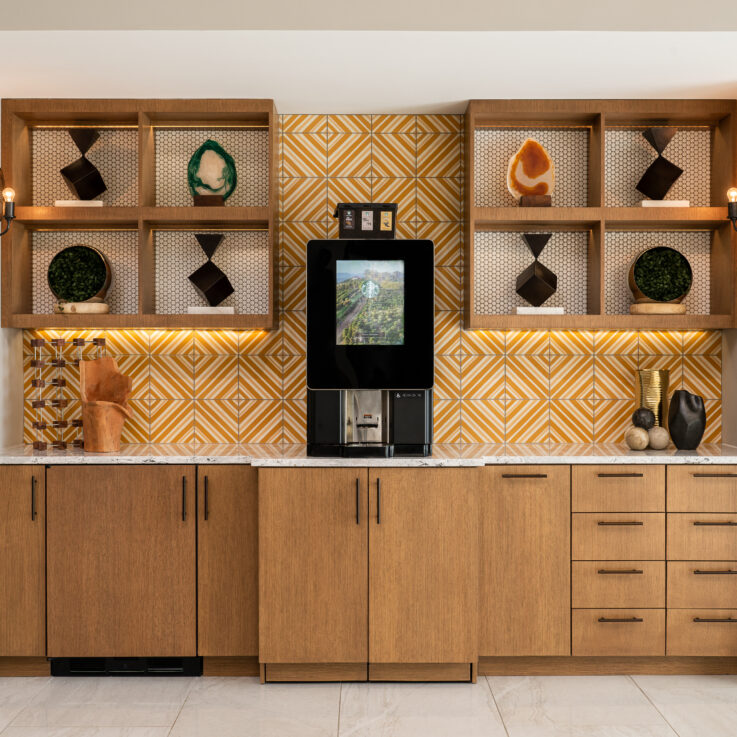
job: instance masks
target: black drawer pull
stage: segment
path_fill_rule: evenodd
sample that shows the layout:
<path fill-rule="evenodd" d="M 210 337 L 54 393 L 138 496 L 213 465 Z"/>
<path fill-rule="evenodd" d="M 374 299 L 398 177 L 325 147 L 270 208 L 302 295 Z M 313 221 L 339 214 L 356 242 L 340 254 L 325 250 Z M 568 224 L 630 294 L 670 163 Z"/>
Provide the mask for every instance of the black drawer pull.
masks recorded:
<path fill-rule="evenodd" d="M 728 617 L 726 618 L 706 618 L 694 617 L 692 622 L 699 623 L 737 623 L 737 618 Z"/>
<path fill-rule="evenodd" d="M 597 478 L 641 478 L 645 475 L 642 473 L 597 473 Z"/>
<path fill-rule="evenodd" d="M 701 570 L 697 569 L 693 571 L 693 575 L 737 575 L 737 570 L 728 569 L 722 570 Z"/>
<path fill-rule="evenodd" d="M 37 516 L 36 507 L 36 483 L 37 483 L 35 475 L 31 479 L 31 520 L 35 521 Z"/>
<path fill-rule="evenodd" d="M 623 574 L 644 574 L 644 571 L 640 569 L 600 569 L 596 572 L 601 575 L 608 574 L 616 574 L 614 575 Z"/>
<path fill-rule="evenodd" d="M 598 526 L 643 526 L 645 522 L 639 521 L 598 521 Z"/>
<path fill-rule="evenodd" d="M 638 617 L 622 618 L 612 618 L 600 617 L 598 620 L 599 623 L 640 623 L 644 621 L 643 619 Z"/>
<path fill-rule="evenodd" d="M 503 473 L 502 476 L 503 479 L 523 479 L 530 478 L 541 479 L 545 479 L 549 476 L 547 474 L 535 473 L 521 474 L 507 473 Z"/>
<path fill-rule="evenodd" d="M 209 480 L 207 474 L 204 477 L 204 521 L 208 521 L 209 517 Z"/>
<path fill-rule="evenodd" d="M 355 491 L 355 506 L 356 524 L 360 526 L 360 482 L 359 478 L 356 478 Z"/>
<path fill-rule="evenodd" d="M 381 523 L 381 482 L 379 478 L 377 478 L 377 482 L 376 487 L 377 485 L 376 495 L 377 513 L 376 517 L 377 525 Z"/>
<path fill-rule="evenodd" d="M 186 478 L 184 475 L 182 478 L 182 521 L 186 523 Z"/>
<path fill-rule="evenodd" d="M 693 478 L 737 478 L 737 473 L 693 473 Z"/>
<path fill-rule="evenodd" d="M 733 521 L 717 522 L 710 522 L 694 521 L 692 526 L 737 526 L 737 522 Z"/>

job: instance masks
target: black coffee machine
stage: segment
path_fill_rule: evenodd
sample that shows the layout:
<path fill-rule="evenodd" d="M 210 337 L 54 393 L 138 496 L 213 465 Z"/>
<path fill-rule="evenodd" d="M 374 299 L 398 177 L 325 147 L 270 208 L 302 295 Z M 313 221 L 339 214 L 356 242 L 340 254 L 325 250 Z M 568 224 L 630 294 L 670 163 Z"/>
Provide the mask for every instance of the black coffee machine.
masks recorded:
<path fill-rule="evenodd" d="M 398 455 L 428 456 L 432 451 L 432 388 L 434 380 L 434 246 L 429 240 L 311 240 L 307 246 L 307 453 L 312 456 L 387 457 Z"/>

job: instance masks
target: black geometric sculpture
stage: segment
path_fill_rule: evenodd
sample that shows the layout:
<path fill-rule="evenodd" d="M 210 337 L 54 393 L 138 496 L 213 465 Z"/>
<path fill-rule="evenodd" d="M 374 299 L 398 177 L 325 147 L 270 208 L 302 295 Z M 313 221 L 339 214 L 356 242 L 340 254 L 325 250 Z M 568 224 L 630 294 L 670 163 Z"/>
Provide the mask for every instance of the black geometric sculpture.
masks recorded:
<path fill-rule="evenodd" d="M 706 423 L 706 416 L 703 398 L 684 390 L 675 390 L 670 403 L 668 418 L 668 427 L 672 439 L 678 450 L 692 450 L 697 448 L 703 436 Z"/>
<path fill-rule="evenodd" d="M 647 197 L 653 200 L 662 200 L 675 182 L 683 172 L 681 168 L 664 158 L 662 154 L 668 144 L 677 132 L 678 128 L 672 127 L 647 128 L 642 135 L 654 149 L 658 155 L 654 162 L 649 166 L 636 186 L 637 190 Z"/>
<path fill-rule="evenodd" d="M 516 293 L 530 304 L 537 307 L 543 304 L 548 298 L 554 294 L 557 288 L 557 276 L 549 269 L 537 260 L 550 238 L 552 234 L 538 234 L 524 233 L 522 235 L 534 257 L 535 261 L 519 275 L 516 282 Z"/>
<path fill-rule="evenodd" d="M 188 277 L 199 294 L 207 301 L 210 306 L 216 306 L 233 293 L 234 289 L 226 275 L 211 260 L 224 237 L 222 234 L 195 234 L 196 238 L 208 259 L 206 263 L 200 267 Z"/>
<path fill-rule="evenodd" d="M 70 136 L 81 153 L 81 157 L 59 171 L 72 192 L 81 200 L 91 200 L 106 191 L 106 186 L 97 168 L 86 158 L 86 154 L 92 146 L 99 138 L 99 134 L 96 130 L 87 128 L 68 129 Z"/>

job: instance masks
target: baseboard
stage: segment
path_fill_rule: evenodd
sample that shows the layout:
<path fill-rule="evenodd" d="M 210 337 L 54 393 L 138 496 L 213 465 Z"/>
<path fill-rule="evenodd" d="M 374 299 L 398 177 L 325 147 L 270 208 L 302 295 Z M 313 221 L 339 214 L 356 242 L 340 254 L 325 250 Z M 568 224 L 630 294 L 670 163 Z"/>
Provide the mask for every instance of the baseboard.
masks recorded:
<path fill-rule="evenodd" d="M 737 674 L 737 658 L 720 657 L 571 657 L 479 657 L 478 673 L 483 676 L 506 675 L 617 675 L 621 674 L 642 675 L 661 675 L 692 674 L 696 675 Z"/>
<path fill-rule="evenodd" d="M 253 676 L 258 677 L 260 674 L 258 656 L 229 657 L 209 656 L 203 657 L 203 676 Z"/>
<path fill-rule="evenodd" d="M 369 681 L 440 682 L 469 682 L 473 680 L 474 674 L 470 663 L 370 663 L 369 668 Z"/>
<path fill-rule="evenodd" d="M 313 663 L 305 664 L 267 663 L 262 665 L 262 682 L 327 682 L 350 681 L 367 681 L 367 663 Z"/>
<path fill-rule="evenodd" d="M 0 677 L 17 677 L 50 676 L 50 664 L 46 657 L 0 657 Z"/>

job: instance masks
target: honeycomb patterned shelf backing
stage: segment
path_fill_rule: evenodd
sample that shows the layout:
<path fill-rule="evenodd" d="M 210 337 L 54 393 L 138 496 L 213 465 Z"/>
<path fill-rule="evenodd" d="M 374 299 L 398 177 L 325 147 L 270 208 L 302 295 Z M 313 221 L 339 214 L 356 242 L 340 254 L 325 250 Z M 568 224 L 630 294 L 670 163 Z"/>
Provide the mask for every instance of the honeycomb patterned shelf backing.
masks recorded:
<path fill-rule="evenodd" d="M 224 237 L 212 260 L 228 277 L 235 291 L 223 302 L 221 306 L 234 306 L 236 314 L 264 314 L 268 312 L 269 302 L 268 279 L 268 234 L 264 231 L 231 231 L 222 233 Z M 155 236 L 156 263 L 155 268 L 156 314 L 186 314 L 190 306 L 207 306 L 207 302 L 196 291 L 187 277 L 206 261 L 206 257 L 193 232 L 171 231 L 156 231 Z"/>
<path fill-rule="evenodd" d="M 479 314 L 505 314 L 514 313 L 517 306 L 525 306 L 529 304 L 516 294 L 516 280 L 519 274 L 535 260 L 519 232 L 476 232 L 474 241 L 475 311 Z M 588 232 L 554 232 L 544 249 L 539 260 L 558 276 L 558 290 L 545 302 L 544 306 L 563 306 L 567 314 L 585 314 L 587 309 L 587 256 Z"/>
<path fill-rule="evenodd" d="M 641 201 L 647 198 L 635 189 L 642 175 L 658 154 L 642 136 L 643 128 L 631 129 L 609 129 L 605 133 L 605 206 L 614 207 L 640 206 Z M 711 134 L 708 128 L 679 130 L 663 152 L 664 157 L 681 168 L 683 172 L 666 196 L 665 200 L 689 200 L 691 206 L 710 206 L 711 150 Z"/>
<path fill-rule="evenodd" d="M 552 195 L 552 206 L 567 207 L 583 207 L 588 205 L 587 179 L 589 130 L 584 128 L 529 129 L 505 128 L 484 128 L 475 130 L 474 147 L 475 207 L 494 207 L 515 206 L 517 202 L 507 189 L 506 180 L 509 160 L 517 151 L 526 138 L 534 138 L 546 148 L 555 165 L 555 186 Z"/>
<path fill-rule="evenodd" d="M 208 138 L 217 142 L 234 158 L 238 182 L 235 190 L 225 204 L 229 206 L 268 206 L 268 132 L 264 130 L 232 129 L 155 129 L 155 153 L 156 205 L 161 206 L 191 206 L 193 202 L 188 188 L 187 171 L 188 163 L 195 152 Z"/>
<path fill-rule="evenodd" d="M 37 231 L 32 233 L 33 314 L 49 314 L 53 311 L 56 300 L 48 287 L 47 278 L 48 267 L 54 255 L 64 248 L 75 245 L 86 245 L 96 247 L 105 254 L 111 266 L 112 274 L 112 282 L 106 300 L 110 306 L 111 313 L 120 314 L 135 314 L 138 310 L 138 235 L 136 231 L 78 232 L 55 232 Z"/>
<path fill-rule="evenodd" d="M 669 246 L 679 251 L 689 260 L 693 273 L 693 281 L 691 289 L 684 302 L 686 306 L 687 314 L 710 314 L 710 255 L 711 233 L 702 231 L 689 232 L 683 231 L 636 232 L 622 231 L 608 231 L 605 236 L 605 311 L 609 314 L 629 314 L 632 295 L 628 285 L 628 276 L 630 267 L 636 256 L 646 249 L 655 246 Z"/>
<path fill-rule="evenodd" d="M 116 129 L 102 128 L 98 130 L 100 137 L 88 152 L 87 158 L 98 168 L 108 190 L 98 198 L 105 206 L 136 207 L 138 203 L 138 138 L 136 129 Z M 66 129 L 39 129 L 31 131 L 33 206 L 53 206 L 56 200 L 76 199 L 61 176 L 60 170 L 80 157 L 80 153 Z"/>

